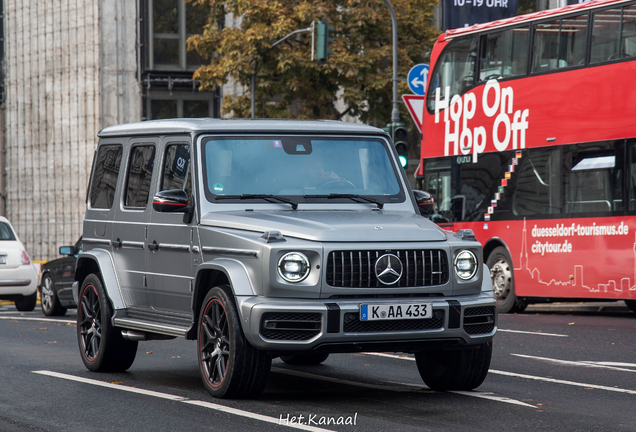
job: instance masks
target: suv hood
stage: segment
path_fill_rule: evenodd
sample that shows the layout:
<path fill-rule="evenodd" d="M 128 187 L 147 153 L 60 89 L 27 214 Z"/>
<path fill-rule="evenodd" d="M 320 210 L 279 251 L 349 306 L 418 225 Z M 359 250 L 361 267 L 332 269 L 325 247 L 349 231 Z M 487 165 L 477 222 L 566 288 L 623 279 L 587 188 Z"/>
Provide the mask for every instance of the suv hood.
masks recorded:
<path fill-rule="evenodd" d="M 332 242 L 359 242 L 443 241 L 447 239 L 444 231 L 430 221 L 415 213 L 390 211 L 357 211 L 353 210 L 333 211 L 290 210 L 286 211 L 250 211 L 210 212 L 202 218 L 201 225 L 208 226 L 263 232 L 270 230 L 278 230 L 285 236 L 315 241 Z"/>

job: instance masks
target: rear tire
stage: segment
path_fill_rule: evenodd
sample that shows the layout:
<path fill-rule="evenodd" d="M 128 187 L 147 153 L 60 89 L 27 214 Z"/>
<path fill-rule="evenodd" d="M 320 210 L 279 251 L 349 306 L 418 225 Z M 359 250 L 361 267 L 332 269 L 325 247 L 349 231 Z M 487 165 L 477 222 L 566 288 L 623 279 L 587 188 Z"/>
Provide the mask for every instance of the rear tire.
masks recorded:
<path fill-rule="evenodd" d="M 636 312 L 636 300 L 625 300 L 625 302 L 627 306 L 631 311 Z"/>
<path fill-rule="evenodd" d="M 17 310 L 23 312 L 29 312 L 34 310 L 37 302 L 37 289 L 36 292 L 31 295 L 19 297 L 14 302 Z"/>
<path fill-rule="evenodd" d="M 505 247 L 500 246 L 495 248 L 488 257 L 487 261 L 487 265 L 490 271 L 495 296 L 498 302 L 498 313 L 506 313 L 521 312 L 526 309 L 527 304 L 518 298 L 515 293 L 514 272 L 513 264 L 509 254 Z"/>
<path fill-rule="evenodd" d="M 271 356 L 267 353 L 251 346 L 244 336 L 239 320 L 239 316 L 234 303 L 229 286 L 225 285 L 211 288 L 203 302 L 198 322 L 198 354 L 200 371 L 204 386 L 211 395 L 218 398 L 247 398 L 254 397 L 261 393 L 265 388 L 271 367 Z"/>
<path fill-rule="evenodd" d="M 298 354 L 280 356 L 281 360 L 287 364 L 292 365 L 317 365 L 322 363 L 329 357 L 328 353 L 306 352 Z"/>
<path fill-rule="evenodd" d="M 138 342 L 124 339 L 121 333 L 121 329 L 112 326 L 111 319 L 113 313 L 100 279 L 97 275 L 91 274 L 84 280 L 80 293 L 77 316 L 77 331 L 78 343 L 82 359 L 87 369 L 96 372 L 122 372 L 130 368 L 134 361 L 137 350 Z"/>
<path fill-rule="evenodd" d="M 420 375 L 427 386 L 433 390 L 441 391 L 462 390 L 472 390 L 480 386 L 487 375 L 491 360 L 492 352 L 492 341 L 475 348 L 469 349 L 415 353 L 416 362 Z"/>
<path fill-rule="evenodd" d="M 40 290 L 41 308 L 43 313 L 47 316 L 61 316 L 66 314 L 67 309 L 60 304 L 59 299 L 55 291 L 52 279 L 50 275 L 47 273 L 42 276 L 42 280 Z"/>

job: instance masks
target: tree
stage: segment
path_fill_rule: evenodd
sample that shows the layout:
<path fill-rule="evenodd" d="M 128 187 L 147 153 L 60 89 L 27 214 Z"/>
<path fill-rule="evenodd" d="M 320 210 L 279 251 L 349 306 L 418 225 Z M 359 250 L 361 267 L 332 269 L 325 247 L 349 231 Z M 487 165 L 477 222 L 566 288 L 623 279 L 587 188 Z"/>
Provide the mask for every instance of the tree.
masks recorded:
<path fill-rule="evenodd" d="M 254 64 L 258 62 L 256 85 L 257 117 L 296 118 L 326 118 L 339 119 L 346 114 L 358 117 L 364 122 L 371 122 L 375 119 L 389 122 L 392 105 L 392 60 L 391 21 L 388 9 L 382 0 L 357 1 L 353 0 L 186 0 L 193 3 L 210 6 L 211 14 L 203 34 L 189 37 L 188 48 L 196 51 L 210 62 L 195 71 L 194 78 L 200 80 L 200 90 L 212 90 L 231 79 L 249 88 Z M 433 43 L 440 32 L 432 25 L 436 0 L 391 0 L 398 19 L 399 76 L 404 78 L 413 65 L 427 61 Z M 334 40 L 330 47 L 334 51 L 325 64 L 311 60 L 311 33 L 304 33 L 293 37 L 270 50 L 270 45 L 293 31 L 310 27 L 311 23 L 326 17 L 335 29 Z M 223 113 L 233 112 L 235 117 L 250 117 L 250 91 L 241 96 L 224 99 Z M 225 27 L 216 23 L 224 23 L 228 13 L 239 18 L 240 25 L 236 27 Z M 335 105 L 339 97 L 348 108 L 339 112 Z M 400 93 L 408 92 L 407 82 L 400 82 Z"/>

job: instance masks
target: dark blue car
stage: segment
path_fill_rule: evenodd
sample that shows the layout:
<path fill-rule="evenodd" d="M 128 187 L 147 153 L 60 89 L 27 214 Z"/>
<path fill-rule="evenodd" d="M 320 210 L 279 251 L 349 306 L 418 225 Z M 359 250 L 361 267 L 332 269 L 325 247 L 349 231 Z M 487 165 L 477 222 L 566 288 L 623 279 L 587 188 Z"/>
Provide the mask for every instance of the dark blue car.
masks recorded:
<path fill-rule="evenodd" d="M 60 316 L 65 314 L 68 308 L 76 308 L 77 306 L 73 298 L 72 289 L 74 278 L 77 255 L 82 251 L 82 240 L 81 237 L 74 246 L 63 246 L 59 248 L 59 253 L 64 257 L 50 261 L 41 266 L 41 275 L 39 289 L 41 301 L 41 307 L 44 314 L 48 316 Z"/>

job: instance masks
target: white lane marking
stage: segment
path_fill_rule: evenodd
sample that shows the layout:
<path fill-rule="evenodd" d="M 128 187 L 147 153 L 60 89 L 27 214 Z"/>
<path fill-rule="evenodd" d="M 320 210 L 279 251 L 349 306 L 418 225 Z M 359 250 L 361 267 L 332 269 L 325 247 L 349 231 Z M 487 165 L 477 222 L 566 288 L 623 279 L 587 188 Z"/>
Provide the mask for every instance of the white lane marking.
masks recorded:
<path fill-rule="evenodd" d="M 555 383 L 568 385 L 587 388 L 591 388 L 636 395 L 636 391 L 632 390 L 613 387 L 569 381 L 543 377 L 534 376 L 490 369 L 489 373 L 521 378 L 534 380 Z"/>
<path fill-rule="evenodd" d="M 286 423 L 279 418 L 272 417 L 208 402 L 197 400 L 191 400 L 187 398 L 160 392 L 145 390 L 133 387 L 117 384 L 113 384 L 101 381 L 50 371 L 41 370 L 32 372 L 34 373 L 84 383 L 113 389 L 123 391 L 155 397 L 207 408 L 222 412 L 278 425 L 314 432 L 331 432 L 327 429 L 323 429 L 308 425 L 292 423 L 292 424 Z"/>
<path fill-rule="evenodd" d="M 584 361 L 584 363 L 591 363 L 606 366 L 625 367 L 629 367 L 636 368 L 636 364 L 634 363 L 614 362 L 598 362 Z"/>
<path fill-rule="evenodd" d="M 563 337 L 569 337 L 569 335 L 559 334 L 548 333 L 538 332 L 525 331 L 513 330 L 504 329 L 498 328 L 497 331 L 498 332 L 518 333 L 523 334 L 542 335 L 542 336 Z"/>
<path fill-rule="evenodd" d="M 463 395 L 480 398 L 512 404 L 529 407 L 537 409 L 538 407 L 530 404 L 505 397 L 495 395 L 491 392 L 464 391 L 451 391 L 448 393 L 453 393 Z"/>
<path fill-rule="evenodd" d="M 622 371 L 632 372 L 636 372 L 636 370 L 628 369 L 617 367 L 600 364 L 592 362 L 571 361 L 565 360 L 556 359 L 534 356 L 518 354 L 511 353 L 511 355 L 518 357 L 525 358 L 553 363 L 558 364 L 564 365 L 584 367 L 599 368 Z"/>
<path fill-rule="evenodd" d="M 627 389 L 592 384 L 580 383 L 571 381 L 548 378 L 529 375 L 489 369 L 489 373 L 522 378 L 569 385 L 590 388 L 600 389 L 610 391 L 631 394 L 636 394 L 636 391 Z M 380 353 L 364 353 L 366 354 L 399 359 L 415 361 L 415 359 L 411 357 L 406 357 L 395 355 Z"/>
<path fill-rule="evenodd" d="M 0 319 L 9 320 L 13 320 L 36 321 L 44 322 L 61 323 L 71 323 L 75 324 L 77 320 L 65 320 L 61 319 L 43 318 L 24 317 L 18 316 L 0 316 Z"/>
<path fill-rule="evenodd" d="M 467 391 L 449 391 L 449 393 L 454 393 L 474 397 L 492 400 L 495 401 L 536 408 L 535 406 L 519 401 L 509 398 L 501 396 L 497 396 L 489 392 Z M 397 355 L 382 353 L 363 353 L 369 355 L 373 355 L 381 357 L 395 358 L 405 360 L 415 361 L 415 358 L 406 356 Z"/>
<path fill-rule="evenodd" d="M 51 371 L 41 370 L 39 371 L 33 371 L 33 373 L 79 382 L 113 389 L 150 396 L 176 401 L 182 401 L 186 399 L 182 397 L 160 392 L 151 391 L 123 385 L 110 383 L 87 378 L 79 377 L 72 375 L 55 372 Z"/>
<path fill-rule="evenodd" d="M 199 400 L 184 400 L 183 403 L 203 407 L 230 414 L 247 417 L 269 423 L 309 431 L 318 432 L 329 431 L 329 430 L 303 424 L 290 423 L 286 423 L 284 418 L 276 418 L 254 413 L 248 412 L 233 408 Z"/>

